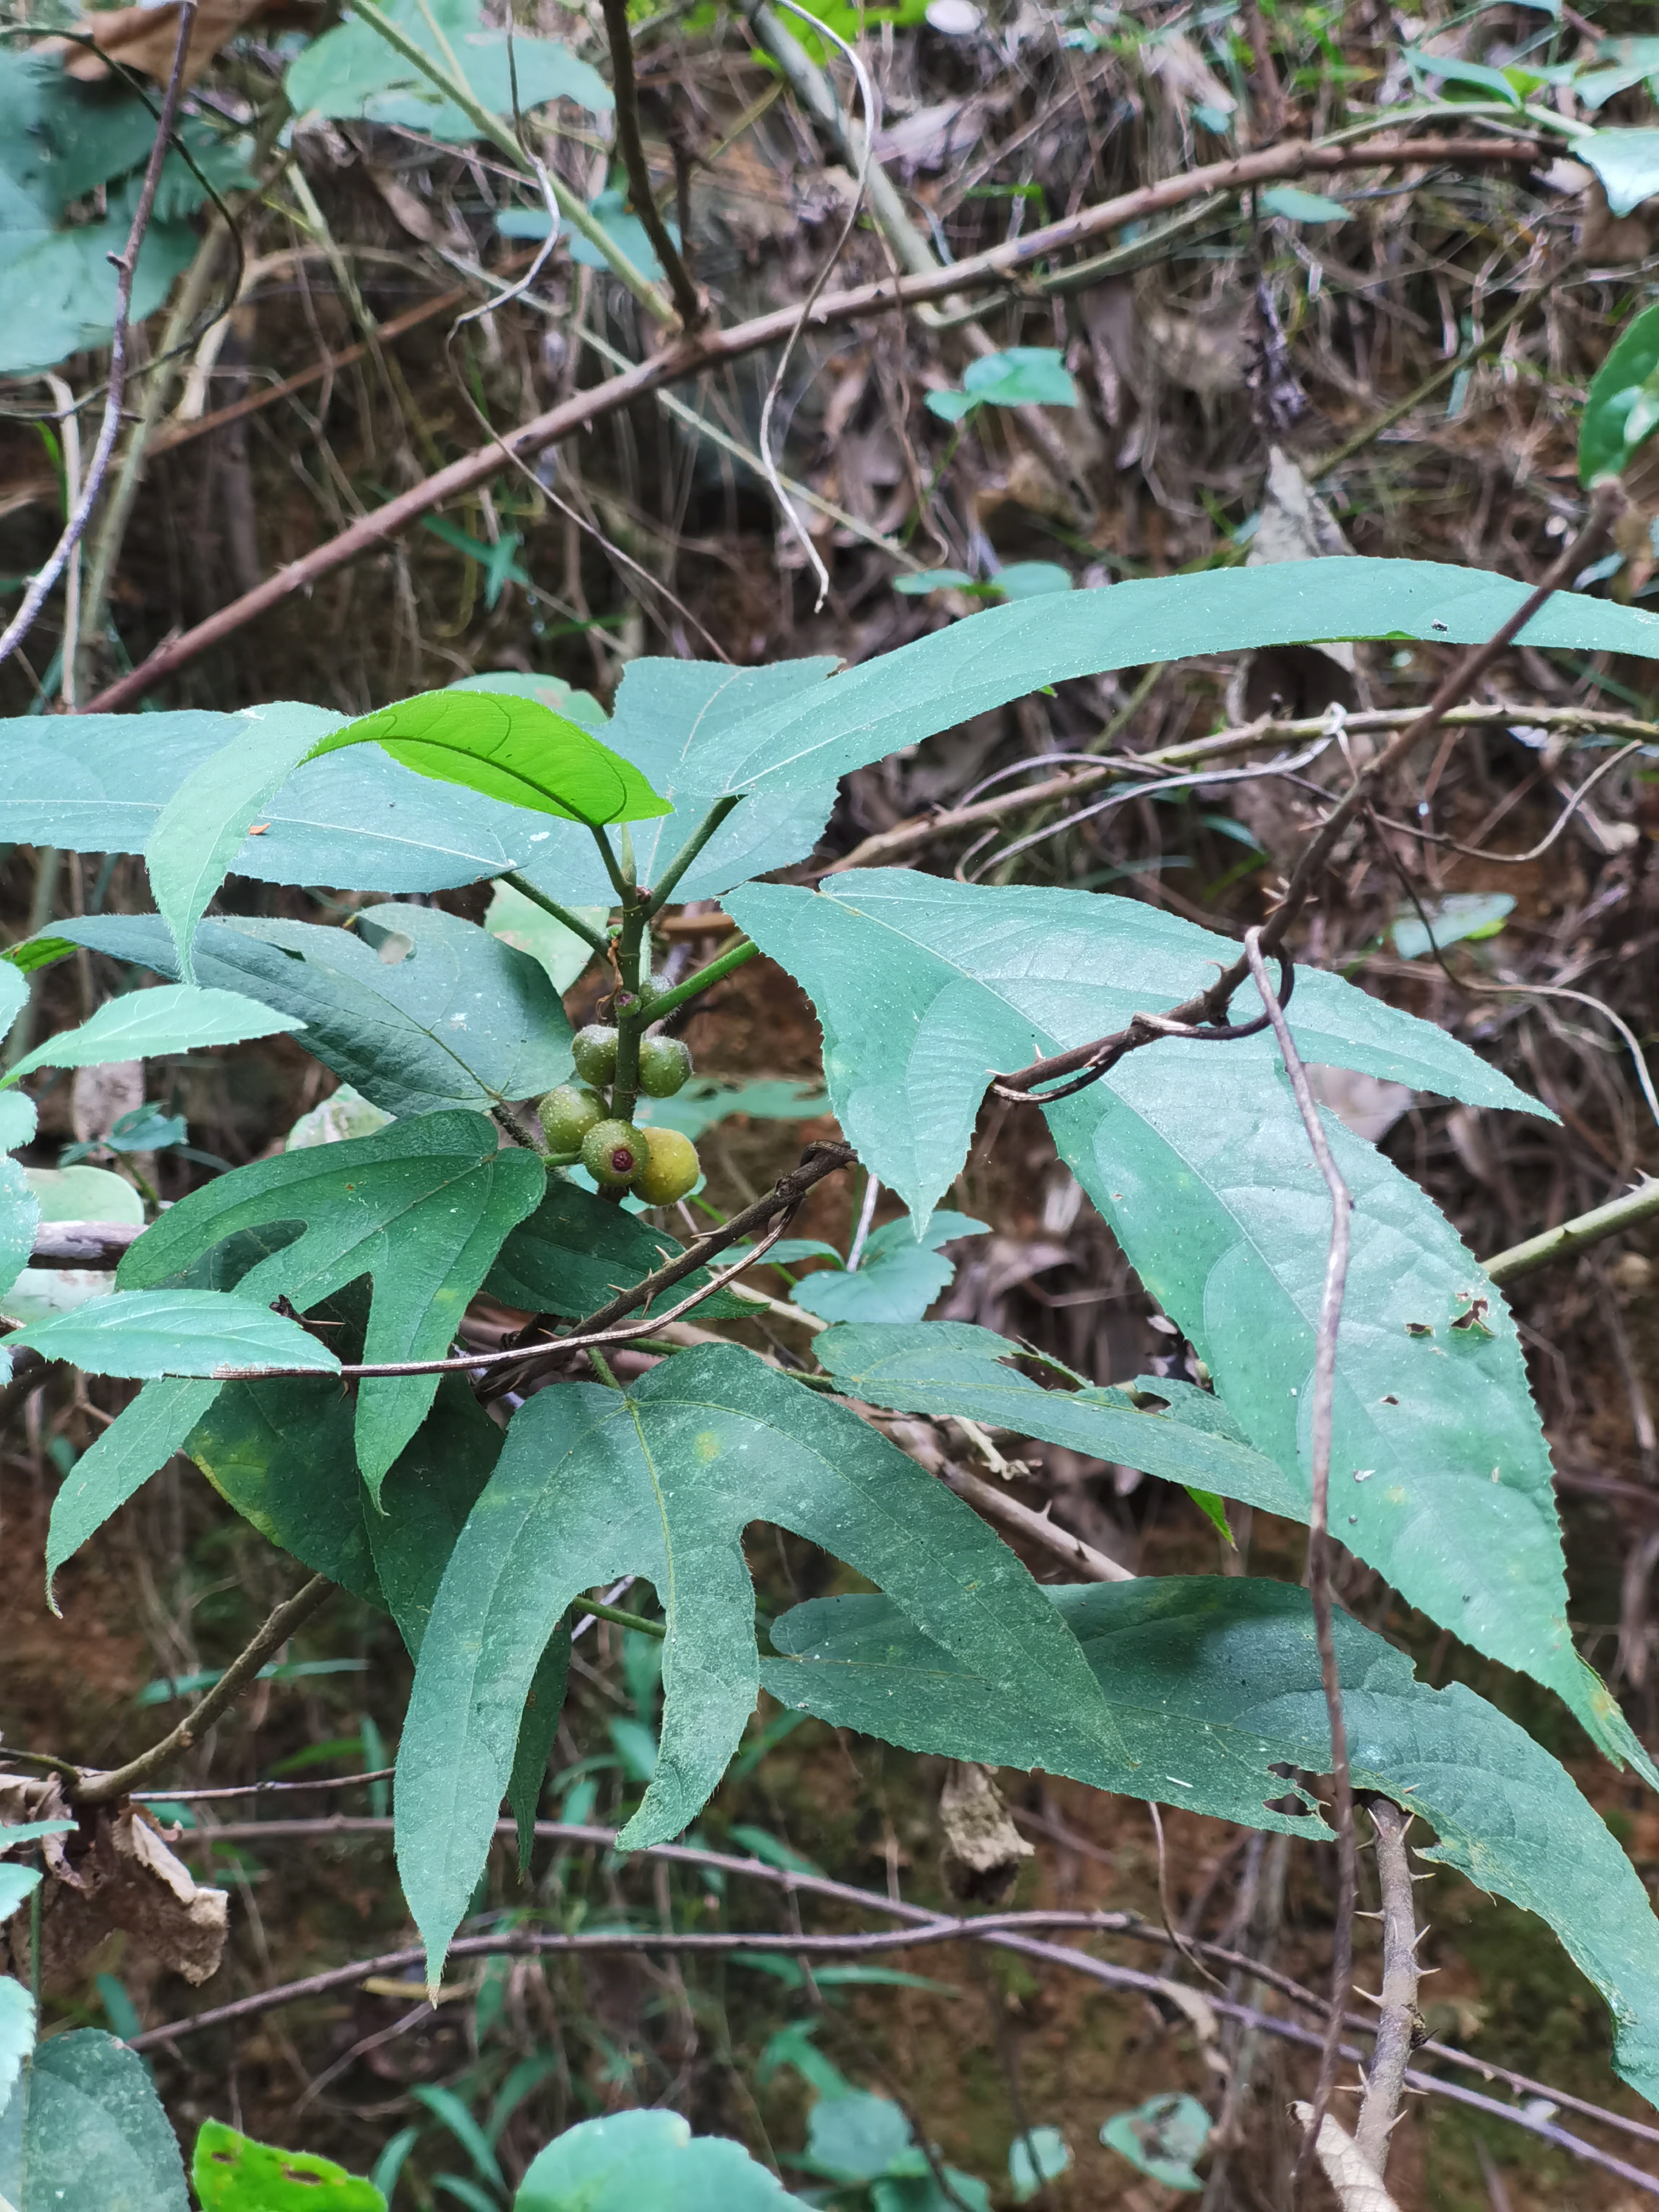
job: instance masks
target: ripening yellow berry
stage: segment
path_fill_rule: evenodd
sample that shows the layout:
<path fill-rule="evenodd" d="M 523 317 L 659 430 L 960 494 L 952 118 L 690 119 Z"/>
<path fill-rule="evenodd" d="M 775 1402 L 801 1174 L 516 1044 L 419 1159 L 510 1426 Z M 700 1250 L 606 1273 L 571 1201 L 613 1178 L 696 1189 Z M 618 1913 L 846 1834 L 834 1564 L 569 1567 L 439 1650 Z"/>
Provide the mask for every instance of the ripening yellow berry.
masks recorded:
<path fill-rule="evenodd" d="M 701 1176 L 701 1166 L 695 1146 L 683 1133 L 667 1128 L 648 1127 L 642 1132 L 647 1150 L 646 1159 L 633 1183 L 634 1194 L 649 1206 L 672 1204 L 692 1190 Z"/>

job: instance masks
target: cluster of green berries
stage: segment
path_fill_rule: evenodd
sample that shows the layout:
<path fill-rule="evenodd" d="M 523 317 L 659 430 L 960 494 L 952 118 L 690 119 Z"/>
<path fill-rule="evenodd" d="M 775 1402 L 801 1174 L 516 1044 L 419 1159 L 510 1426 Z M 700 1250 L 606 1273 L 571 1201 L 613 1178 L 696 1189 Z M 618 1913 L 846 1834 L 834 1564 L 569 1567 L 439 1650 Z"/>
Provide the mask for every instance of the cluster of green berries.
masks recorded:
<path fill-rule="evenodd" d="M 683 1133 L 672 1128 L 642 1127 L 614 1115 L 605 1092 L 615 1083 L 619 1035 L 616 1027 L 595 1024 L 579 1030 L 573 1042 L 573 1059 L 580 1082 L 561 1085 L 543 1097 L 538 1112 L 549 1142 L 555 1153 L 579 1154 L 583 1166 L 602 1188 L 629 1188 L 648 1206 L 669 1205 L 689 1194 L 702 1172 L 695 1146 Z M 691 1054 L 681 1040 L 664 1036 L 648 1036 L 641 1039 L 638 1054 L 638 1091 L 649 1097 L 668 1097 L 680 1091 L 692 1072 Z"/>

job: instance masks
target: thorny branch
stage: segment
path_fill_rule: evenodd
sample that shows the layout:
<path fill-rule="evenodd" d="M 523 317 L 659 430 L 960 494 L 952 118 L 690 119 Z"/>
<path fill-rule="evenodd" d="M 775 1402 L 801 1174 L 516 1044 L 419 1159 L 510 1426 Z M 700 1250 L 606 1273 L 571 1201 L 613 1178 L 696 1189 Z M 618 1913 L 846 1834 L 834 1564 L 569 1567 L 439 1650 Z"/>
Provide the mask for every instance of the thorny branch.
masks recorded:
<path fill-rule="evenodd" d="M 1417 2004 L 1419 1974 L 1413 1883 L 1406 1839 L 1413 1815 L 1379 1796 L 1367 1800 L 1374 1830 L 1382 1899 L 1383 1971 L 1375 2047 L 1354 2137 L 1355 2149 L 1382 2177 L 1386 2171 L 1391 2131 L 1399 2111 L 1412 2053 L 1425 2031 Z"/>
<path fill-rule="evenodd" d="M 1352 1198 L 1340 1172 L 1281 1006 L 1272 988 L 1261 949 L 1266 932 L 1253 928 L 1245 937 L 1245 957 L 1274 1033 L 1316 1164 L 1330 1194 L 1332 1224 L 1316 1334 L 1310 1436 L 1310 1484 L 1307 1576 L 1330 1729 L 1339 1875 L 1333 1954 L 1331 2016 L 1321 2061 L 1307 2134 L 1295 2173 L 1299 2181 L 1312 2155 L 1337 2078 L 1342 2019 L 1352 1976 L 1352 1921 L 1357 1887 L 1354 1806 L 1340 1670 L 1334 1643 L 1328 1526 L 1328 1494 L 1337 1346 L 1349 1258 Z"/>
<path fill-rule="evenodd" d="M 826 1877 L 684 1843 L 645 1846 L 637 1856 L 753 1879 L 789 1894 L 821 1897 L 904 1922 L 903 1934 L 951 1928 L 931 1940 L 972 1940 L 1075 1971 L 1109 1987 L 1136 1990 L 1167 2001 L 1176 1984 L 1023 1931 L 1065 1925 L 1165 1947 L 1169 1938 L 1164 1926 L 1128 1913 L 1012 1913 L 945 1923 L 936 1912 Z M 1562 2129 L 1538 2108 L 1539 2099 L 1647 2142 L 1659 2142 L 1659 2130 L 1443 2044 L 1427 2043 L 1424 2054 L 1504 2083 L 1533 2102 L 1515 2106 L 1413 2069 L 1406 2083 L 1414 2092 L 1436 2094 L 1516 2125 L 1659 2198 L 1659 2180 Z M 258 2014 L 270 2008 L 423 1963 L 425 1953 L 413 1947 L 280 1986 L 143 2033 L 130 2047 L 146 2050 Z M 384 1819 L 331 1818 L 320 1820 L 252 1822 L 189 1831 L 173 1839 L 176 1846 L 390 1833 L 392 1823 Z M 516 1930 L 459 1941 L 451 1946 L 451 1958 L 574 1948 L 568 1940 Z M 1323 2037 L 1286 2020 L 1206 1993 L 1216 2012 L 1304 2047 L 1320 2047 Z M 1328 2008 L 1314 1992 L 1220 1945 L 1194 1938 L 1194 1948 L 1221 1964 L 1242 1966 L 1317 2015 Z M 534 1826 L 538 1840 L 610 1849 L 617 1843 L 614 1829 L 542 1820 Z M 811 1952 L 797 1934 L 738 1936 L 732 1948 Z M 670 1947 L 650 1930 L 614 1931 L 617 1943 L 635 1950 Z M 516 1836 L 516 1823 L 504 1820 L 496 1831 L 503 1838 Z M 1370 2025 L 1351 2016 L 1347 2023 L 1370 2035 Z M 1345 2045 L 1342 2055 L 1358 2060 L 1358 2049 Z"/>
<path fill-rule="evenodd" d="M 53 550 L 30 581 L 16 614 L 0 637 L 0 662 L 5 661 L 26 638 L 84 533 L 100 497 L 120 428 L 128 374 L 131 307 L 140 254 L 149 228 L 163 167 L 170 150 L 198 0 L 181 0 L 174 55 L 125 246 L 120 256 L 110 256 L 118 272 L 109 374 L 100 429 L 81 490 Z"/>

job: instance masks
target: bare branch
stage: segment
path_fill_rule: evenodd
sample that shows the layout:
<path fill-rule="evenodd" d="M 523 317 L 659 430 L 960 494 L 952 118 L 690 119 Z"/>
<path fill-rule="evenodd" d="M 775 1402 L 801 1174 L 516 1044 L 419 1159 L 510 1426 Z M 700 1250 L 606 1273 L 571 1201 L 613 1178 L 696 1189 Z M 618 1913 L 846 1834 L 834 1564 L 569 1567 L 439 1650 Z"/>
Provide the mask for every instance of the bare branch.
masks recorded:
<path fill-rule="evenodd" d="M 1328 2113 L 1320 2118 L 1317 2134 L 1317 2157 L 1344 2212 L 1400 2212 L 1392 2197 L 1346 2130 Z M 1310 2153 L 1315 2144 L 1315 2106 L 1298 2101 L 1290 2107 L 1293 2117 L 1304 2131 L 1304 2150 Z"/>
<path fill-rule="evenodd" d="M 1386 2172 L 1390 2136 L 1399 2109 L 1412 2053 L 1425 2030 L 1417 2006 L 1419 1972 L 1416 1947 L 1419 1940 L 1406 1836 L 1413 1816 L 1380 1796 L 1367 1801 L 1375 1831 L 1382 1907 L 1383 1974 L 1375 2048 L 1354 2138 L 1355 2151 L 1382 2178 Z"/>
<path fill-rule="evenodd" d="M 626 0 L 601 0 L 612 66 L 616 139 L 629 181 L 629 199 L 669 283 L 684 330 L 695 332 L 708 319 L 708 310 L 656 204 L 641 131 L 636 82 Z"/>

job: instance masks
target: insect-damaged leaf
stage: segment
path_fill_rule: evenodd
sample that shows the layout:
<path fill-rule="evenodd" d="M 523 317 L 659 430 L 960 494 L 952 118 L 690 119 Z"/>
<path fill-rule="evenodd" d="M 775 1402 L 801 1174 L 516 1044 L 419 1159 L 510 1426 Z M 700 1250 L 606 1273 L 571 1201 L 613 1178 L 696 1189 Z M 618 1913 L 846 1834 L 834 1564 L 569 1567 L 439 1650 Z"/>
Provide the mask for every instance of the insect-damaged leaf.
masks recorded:
<path fill-rule="evenodd" d="M 1352 1260 L 1339 1345 L 1331 1510 L 1332 1532 L 1431 1616 L 1480 1650 L 1556 1689 L 1604 1749 L 1654 1771 L 1613 1699 L 1572 1648 L 1550 1465 L 1512 1320 L 1430 1199 L 1379 1154 L 1332 1121 L 1330 1139 L 1354 1199 Z M 955 884 L 885 870 L 837 883 L 831 895 L 753 884 L 727 899 L 728 909 L 809 991 L 823 1025 L 825 1074 L 840 1123 L 872 1171 L 923 1212 L 958 1172 L 991 1066 L 1006 1069 L 1123 1028 L 1137 1010 L 1160 1011 L 1201 988 L 1236 949 L 1225 940 L 1122 897 Z M 1253 1447 L 1279 1462 L 1307 1508 L 1306 1432 L 1330 1203 L 1269 1035 L 1221 1044 L 1167 1039 L 1130 1054 L 1094 1086 L 1045 1109 L 1060 1149 L 1153 1296 L 1190 1338 Z M 1472 1102 L 1536 1109 L 1526 1096 L 1454 1038 L 1327 974 L 1299 969 L 1287 1016 L 1303 1055 Z M 1487 1298 L 1490 1336 L 1448 1329 L 1476 1292 Z"/>
<path fill-rule="evenodd" d="M 1207 1576 L 1047 1589 L 1045 1595 L 1072 1625 L 1120 1720 L 1129 1759 L 1104 1758 L 1073 1738 L 1061 1700 L 1046 1695 L 1021 1706 L 930 1644 L 884 1596 L 811 1600 L 773 1624 L 773 1645 L 788 1656 L 763 1662 L 763 1684 L 781 1704 L 922 1753 L 1072 1776 L 1093 1786 L 1261 1828 L 1330 1838 L 1322 1821 L 1270 1808 L 1285 1793 L 1276 1765 L 1317 1775 L 1330 1771 L 1330 1737 L 1310 1604 L 1301 1589 L 1256 1579 Z M 1564 1769 L 1520 1728 L 1461 1684 L 1437 1691 L 1415 1680 L 1409 1661 L 1340 1610 L 1333 1618 L 1355 1788 L 1385 1794 L 1423 1815 L 1439 1841 L 1413 1847 L 1547 1920 L 1613 2010 L 1620 2072 L 1650 2101 L 1659 2102 L 1659 1924 L 1630 1859 Z"/>
<path fill-rule="evenodd" d="M 652 1581 L 665 1607 L 664 1721 L 655 1777 L 623 1839 L 639 1845 L 677 1834 L 695 1817 L 721 1776 L 753 1709 L 758 1678 L 753 1594 L 739 1540 L 749 1522 L 767 1519 L 817 1542 L 880 1584 L 927 1632 L 1030 1698 L 1059 1699 L 1083 1734 L 1116 1746 L 1109 1709 L 1069 1634 L 1017 1559 L 969 1510 L 846 1408 L 819 1398 L 737 1346 L 708 1345 L 664 1363 L 624 1392 L 575 1383 L 538 1394 L 515 1414 L 501 1460 L 450 1559 L 427 1627 L 400 1750 L 396 1796 L 399 1871 L 435 1973 L 478 1876 L 512 1765 L 526 1692 L 550 1635 L 569 1604 L 588 1588 L 630 1571 Z"/>
<path fill-rule="evenodd" d="M 165 1213 L 125 1255 L 117 1276 L 123 1289 L 155 1285 L 191 1268 L 236 1232 L 302 1221 L 305 1231 L 236 1277 L 240 1296 L 261 1301 L 283 1295 L 302 1313 L 366 1273 L 374 1279 L 363 1356 L 371 1364 L 445 1357 L 469 1298 L 476 1292 L 508 1231 L 533 1211 L 545 1188 L 544 1170 L 529 1152 L 499 1148 L 495 1126 L 484 1116 L 456 1110 L 395 1123 L 369 1136 L 254 1162 L 198 1189 Z M 355 1432 L 359 1463 L 373 1492 L 431 1405 L 438 1378 L 426 1376 L 365 1379 L 359 1388 Z"/>

